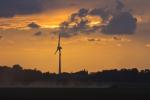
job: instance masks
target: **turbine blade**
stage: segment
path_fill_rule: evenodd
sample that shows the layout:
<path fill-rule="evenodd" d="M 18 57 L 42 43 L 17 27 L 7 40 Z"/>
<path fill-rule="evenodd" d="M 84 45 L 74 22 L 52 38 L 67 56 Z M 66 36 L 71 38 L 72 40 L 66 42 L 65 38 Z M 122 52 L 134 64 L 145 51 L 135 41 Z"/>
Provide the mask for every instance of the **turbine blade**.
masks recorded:
<path fill-rule="evenodd" d="M 58 48 L 60 45 L 60 34 L 59 32 L 58 43 Z"/>
<path fill-rule="evenodd" d="M 58 51 L 58 48 L 55 52 L 56 55 Z"/>

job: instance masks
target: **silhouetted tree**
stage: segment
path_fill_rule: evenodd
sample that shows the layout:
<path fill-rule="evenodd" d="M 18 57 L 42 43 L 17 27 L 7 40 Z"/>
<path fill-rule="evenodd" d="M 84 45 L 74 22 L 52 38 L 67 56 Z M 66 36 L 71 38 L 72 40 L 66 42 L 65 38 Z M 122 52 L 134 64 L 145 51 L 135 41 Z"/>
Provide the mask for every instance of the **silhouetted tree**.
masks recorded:
<path fill-rule="evenodd" d="M 60 75 L 59 75 L 55 73 L 51 73 L 47 72 L 43 73 L 40 71 L 36 69 L 32 70 L 33 69 L 24 69 L 18 64 L 14 65 L 13 64 L 12 68 L 7 66 L 0 66 L 0 85 L 4 83 L 12 83 L 17 84 L 15 83 L 29 84 L 33 82 L 58 82 L 62 84 L 65 84 L 71 82 L 77 83 L 76 82 L 89 84 L 87 83 L 91 82 L 96 83 L 106 82 L 121 83 L 123 82 L 128 83 L 145 83 L 150 82 L 150 70 L 148 69 L 143 70 L 139 71 L 137 68 L 127 69 L 124 68 L 119 70 L 118 69 L 106 70 L 101 71 L 92 73 L 87 73 L 89 72 L 85 70 L 77 71 L 79 72 L 69 73 L 65 72 Z"/>
<path fill-rule="evenodd" d="M 18 64 L 14 65 L 13 64 L 13 69 L 16 70 L 22 70 L 23 68 Z"/>

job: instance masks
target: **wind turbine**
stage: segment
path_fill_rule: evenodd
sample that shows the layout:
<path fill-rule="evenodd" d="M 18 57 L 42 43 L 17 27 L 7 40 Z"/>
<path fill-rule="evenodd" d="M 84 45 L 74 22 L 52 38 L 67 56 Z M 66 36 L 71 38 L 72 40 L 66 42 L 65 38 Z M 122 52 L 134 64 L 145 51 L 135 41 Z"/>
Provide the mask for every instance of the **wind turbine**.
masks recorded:
<path fill-rule="evenodd" d="M 58 44 L 57 49 L 55 53 L 56 55 L 58 52 L 59 56 L 59 60 L 58 58 L 59 62 L 59 68 L 58 73 L 60 76 L 61 72 L 61 66 L 62 68 L 61 63 L 61 49 L 62 51 L 61 42 L 61 36 L 59 32 L 58 39 Z"/>

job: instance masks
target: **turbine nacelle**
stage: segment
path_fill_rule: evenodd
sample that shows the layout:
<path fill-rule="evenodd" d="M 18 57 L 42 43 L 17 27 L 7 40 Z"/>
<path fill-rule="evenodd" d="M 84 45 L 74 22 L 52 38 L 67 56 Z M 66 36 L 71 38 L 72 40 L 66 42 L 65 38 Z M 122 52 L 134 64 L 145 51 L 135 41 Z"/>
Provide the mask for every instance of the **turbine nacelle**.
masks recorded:
<path fill-rule="evenodd" d="M 62 50 L 62 47 L 60 46 L 58 46 L 56 51 L 55 54 L 57 53 L 57 52 Z"/>
<path fill-rule="evenodd" d="M 57 47 L 58 50 L 62 50 L 62 47 L 60 46 Z"/>

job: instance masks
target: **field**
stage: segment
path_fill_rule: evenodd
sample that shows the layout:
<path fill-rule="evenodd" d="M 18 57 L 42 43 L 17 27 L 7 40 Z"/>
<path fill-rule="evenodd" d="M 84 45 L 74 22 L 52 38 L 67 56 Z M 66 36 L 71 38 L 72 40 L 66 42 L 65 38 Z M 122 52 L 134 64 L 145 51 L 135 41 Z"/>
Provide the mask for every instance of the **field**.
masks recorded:
<path fill-rule="evenodd" d="M 104 100 L 108 99 L 113 100 L 111 99 L 120 100 L 138 100 L 136 99 L 146 100 L 144 99 L 150 97 L 150 88 L 113 88 L 103 89 L 89 88 L 91 89 L 83 88 L 1 88 L 0 91 L 1 95 L 0 96 L 2 98 L 8 99 L 6 98 L 22 98 L 31 99 L 31 98 L 35 100 L 36 99 L 45 99 L 47 98 L 52 99 L 53 97 L 53 100 L 59 99 L 63 99 L 72 100 L 72 99 L 79 100 L 86 100 L 90 99 L 93 100 L 97 99 L 100 100 L 100 99 Z"/>

